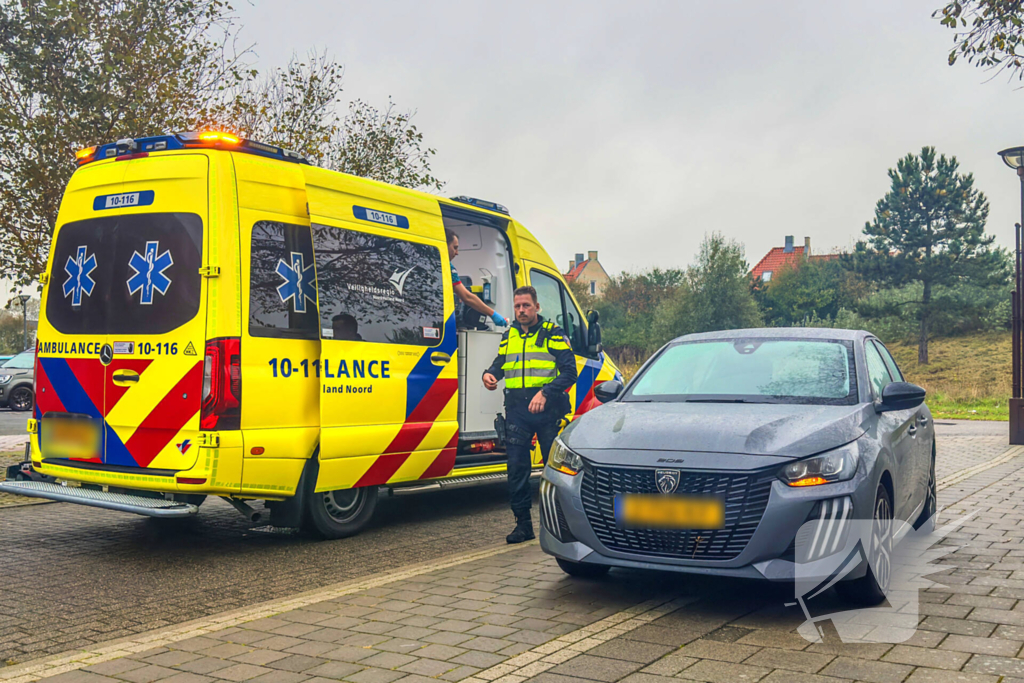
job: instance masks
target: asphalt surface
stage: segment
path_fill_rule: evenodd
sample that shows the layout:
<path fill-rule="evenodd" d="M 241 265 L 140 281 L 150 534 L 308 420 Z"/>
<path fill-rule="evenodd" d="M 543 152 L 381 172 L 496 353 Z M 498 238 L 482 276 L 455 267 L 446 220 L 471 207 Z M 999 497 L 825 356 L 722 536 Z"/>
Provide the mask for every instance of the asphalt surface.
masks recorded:
<path fill-rule="evenodd" d="M 27 421 L 31 416 L 31 412 L 16 412 L 6 408 L 0 409 L 0 436 L 18 435 L 26 433 L 26 425 Z"/>
<path fill-rule="evenodd" d="M 223 501 L 209 498 L 196 519 L 181 521 L 160 521 L 63 503 L 0 508 L 0 576 L 4 577 L 4 589 L 0 593 L 0 667 L 261 602 L 458 553 L 502 544 L 513 523 L 503 484 L 382 499 L 373 526 L 355 538 L 326 542 L 307 536 L 279 536 L 251 530 L 251 525 Z M 957 470 L 1005 451 L 1006 423 L 990 423 L 985 428 L 937 423 L 942 470 Z M 943 437 L 959 429 L 971 431 L 966 439 L 950 439 L 943 450 Z"/>

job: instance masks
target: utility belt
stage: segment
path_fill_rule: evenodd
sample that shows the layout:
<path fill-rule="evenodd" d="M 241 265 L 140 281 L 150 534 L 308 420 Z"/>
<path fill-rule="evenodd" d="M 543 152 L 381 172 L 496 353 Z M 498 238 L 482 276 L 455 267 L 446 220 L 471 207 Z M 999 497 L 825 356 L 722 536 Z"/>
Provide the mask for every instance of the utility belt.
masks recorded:
<path fill-rule="evenodd" d="M 506 409 L 516 407 L 527 407 L 536 394 L 542 391 L 544 387 L 532 387 L 523 389 L 504 389 L 504 404 Z M 569 411 L 569 395 L 565 392 L 560 392 L 557 396 L 548 398 L 546 412 L 553 411 L 557 414 L 561 415 Z"/>

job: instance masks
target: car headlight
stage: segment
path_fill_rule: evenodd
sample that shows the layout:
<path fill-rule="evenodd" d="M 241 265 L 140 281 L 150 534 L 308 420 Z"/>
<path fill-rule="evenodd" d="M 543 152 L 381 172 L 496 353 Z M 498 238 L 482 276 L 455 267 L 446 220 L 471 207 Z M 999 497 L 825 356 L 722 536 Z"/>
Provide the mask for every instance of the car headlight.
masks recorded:
<path fill-rule="evenodd" d="M 560 438 L 562 437 L 556 437 L 554 441 L 550 452 L 549 465 L 555 470 L 573 477 L 583 469 L 583 462 L 581 456 L 569 449 Z"/>
<path fill-rule="evenodd" d="M 848 480 L 852 478 L 856 472 L 858 460 L 856 445 L 852 443 L 838 449 L 816 456 L 795 461 L 783 467 L 779 475 L 782 480 L 790 486 L 799 487 L 812 486 Z"/>
<path fill-rule="evenodd" d="M 9 375 L 3 375 L 1 376 L 0 377 L 0 385 L 4 385 L 10 382 L 13 376 Z"/>

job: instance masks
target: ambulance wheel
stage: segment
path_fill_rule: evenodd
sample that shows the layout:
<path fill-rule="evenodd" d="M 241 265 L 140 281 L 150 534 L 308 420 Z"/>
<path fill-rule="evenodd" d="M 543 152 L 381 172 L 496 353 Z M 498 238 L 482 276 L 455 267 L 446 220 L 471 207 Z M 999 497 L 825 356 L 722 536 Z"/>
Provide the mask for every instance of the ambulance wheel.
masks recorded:
<path fill-rule="evenodd" d="M 324 538 L 331 539 L 345 538 L 357 534 L 368 524 L 374 513 L 377 503 L 379 489 L 375 486 L 347 489 L 312 494 L 309 499 L 309 517 L 315 528 Z"/>

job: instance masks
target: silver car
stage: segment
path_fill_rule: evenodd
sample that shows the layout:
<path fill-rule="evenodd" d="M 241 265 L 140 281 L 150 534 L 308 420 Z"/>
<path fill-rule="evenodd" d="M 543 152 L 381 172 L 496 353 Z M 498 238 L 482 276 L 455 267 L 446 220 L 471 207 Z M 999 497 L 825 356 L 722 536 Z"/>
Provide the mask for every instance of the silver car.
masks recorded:
<path fill-rule="evenodd" d="M 820 544 L 837 550 L 844 526 L 853 519 L 871 520 L 881 548 L 892 541 L 894 521 L 902 520 L 918 527 L 933 523 L 936 501 L 934 432 L 923 389 L 907 382 L 880 340 L 863 331 L 803 328 L 729 330 L 679 337 L 658 351 L 625 387 L 617 381 L 603 382 L 594 393 L 604 404 L 569 425 L 554 443 L 541 484 L 541 545 L 569 575 L 597 576 L 616 566 L 778 581 L 794 581 L 796 537 L 804 522 L 820 520 L 831 536 Z M 874 605 L 884 599 L 887 569 L 868 557 L 836 586 L 847 599 Z"/>

